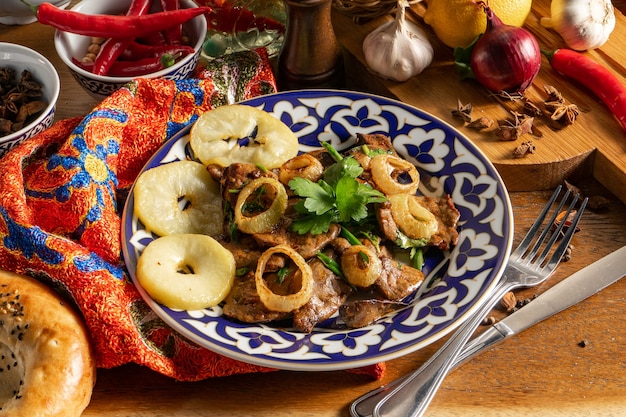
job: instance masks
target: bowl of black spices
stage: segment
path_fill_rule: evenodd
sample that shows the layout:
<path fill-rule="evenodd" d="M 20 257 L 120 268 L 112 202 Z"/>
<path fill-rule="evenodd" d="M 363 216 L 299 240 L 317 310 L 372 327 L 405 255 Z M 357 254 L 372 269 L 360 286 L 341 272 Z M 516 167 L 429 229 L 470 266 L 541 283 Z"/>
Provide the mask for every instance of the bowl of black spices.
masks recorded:
<path fill-rule="evenodd" d="M 53 124 L 57 101 L 60 89 L 60 81 L 57 71 L 47 58 L 30 48 L 17 44 L 0 42 L 0 157 L 15 146 L 48 128 Z"/>

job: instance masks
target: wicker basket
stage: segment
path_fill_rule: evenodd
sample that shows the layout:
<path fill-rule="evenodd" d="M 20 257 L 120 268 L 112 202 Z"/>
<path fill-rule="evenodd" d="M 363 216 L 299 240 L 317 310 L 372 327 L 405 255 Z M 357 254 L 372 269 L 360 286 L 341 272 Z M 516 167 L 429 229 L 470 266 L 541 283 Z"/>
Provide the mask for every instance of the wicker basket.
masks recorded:
<path fill-rule="evenodd" d="M 398 1 L 396 0 L 333 0 L 333 7 L 339 11 L 353 18 L 357 22 L 365 22 L 376 18 L 380 16 L 388 14 L 397 7 Z M 423 0 L 408 0 L 409 5 L 413 5 L 421 2 Z"/>

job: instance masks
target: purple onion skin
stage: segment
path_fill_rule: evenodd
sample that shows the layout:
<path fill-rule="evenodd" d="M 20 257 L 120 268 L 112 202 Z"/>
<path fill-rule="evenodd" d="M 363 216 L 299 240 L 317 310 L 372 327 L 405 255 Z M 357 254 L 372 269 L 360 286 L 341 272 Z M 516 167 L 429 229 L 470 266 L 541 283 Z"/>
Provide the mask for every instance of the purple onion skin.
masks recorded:
<path fill-rule="evenodd" d="M 498 93 L 503 92 L 515 94 L 523 94 L 530 85 L 540 70 L 541 62 L 541 54 L 539 44 L 533 35 L 526 29 L 504 24 L 493 12 L 489 7 L 485 6 L 485 12 L 487 16 L 487 29 L 472 49 L 470 64 L 475 77 L 479 83 L 492 92 Z"/>

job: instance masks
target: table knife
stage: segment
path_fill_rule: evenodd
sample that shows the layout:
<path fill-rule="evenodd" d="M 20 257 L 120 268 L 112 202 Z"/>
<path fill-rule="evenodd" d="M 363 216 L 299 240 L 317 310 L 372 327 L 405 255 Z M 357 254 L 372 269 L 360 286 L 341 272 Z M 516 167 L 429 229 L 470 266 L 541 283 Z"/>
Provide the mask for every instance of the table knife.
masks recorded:
<path fill-rule="evenodd" d="M 509 337 L 519 333 L 551 316 L 560 312 L 572 306 L 597 293 L 626 275 L 626 245 L 582 269 L 555 285 L 523 307 L 491 326 L 483 333 L 466 344 L 455 365 L 461 365 L 486 349 L 500 343 Z"/>
<path fill-rule="evenodd" d="M 457 367 L 490 348 L 542 321 L 580 302 L 619 280 L 626 275 L 626 245 L 619 249 L 578 271 L 552 287 L 523 307 L 491 326 L 484 332 L 467 343 L 453 367 Z M 350 411 L 353 417 L 369 417 L 377 403 L 391 390 L 402 382 L 404 378 L 399 378 L 360 397 L 352 403 Z"/>

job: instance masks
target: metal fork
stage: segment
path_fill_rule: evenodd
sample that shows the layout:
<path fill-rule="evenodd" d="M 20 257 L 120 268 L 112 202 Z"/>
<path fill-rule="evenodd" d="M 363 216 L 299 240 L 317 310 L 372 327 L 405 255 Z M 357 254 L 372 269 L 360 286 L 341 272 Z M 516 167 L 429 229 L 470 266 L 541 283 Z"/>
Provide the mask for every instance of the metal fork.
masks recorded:
<path fill-rule="evenodd" d="M 531 287 L 541 284 L 551 276 L 566 250 L 570 242 L 587 202 L 585 197 L 571 222 L 566 222 L 575 209 L 579 196 L 575 195 L 561 221 L 556 221 L 570 195 L 570 190 L 566 191 L 546 225 L 540 232 L 542 225 L 561 191 L 560 185 L 550 199 L 519 245 L 511 254 L 501 279 L 490 296 L 485 298 L 474 313 L 422 367 L 407 376 L 361 396 L 351 404 L 350 412 L 353 417 L 380 417 L 384 416 L 397 417 L 418 417 L 423 415 L 445 377 L 452 368 L 466 343 L 479 325 L 506 293 L 520 287 Z M 558 240 L 558 246 L 552 251 Z"/>

